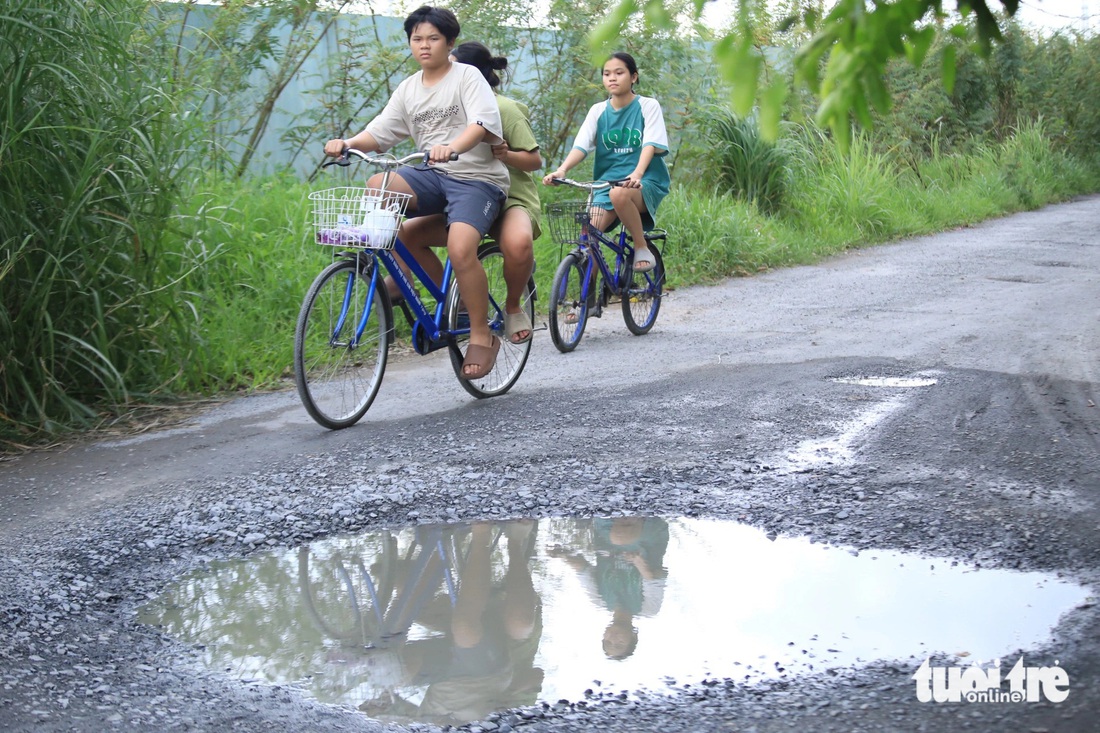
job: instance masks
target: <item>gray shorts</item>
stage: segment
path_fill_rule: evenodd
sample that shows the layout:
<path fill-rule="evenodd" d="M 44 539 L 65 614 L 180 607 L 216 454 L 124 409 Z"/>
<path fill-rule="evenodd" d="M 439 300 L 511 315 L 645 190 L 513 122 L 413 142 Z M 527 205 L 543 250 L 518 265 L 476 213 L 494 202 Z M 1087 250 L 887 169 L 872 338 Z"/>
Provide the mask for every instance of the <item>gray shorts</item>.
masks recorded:
<path fill-rule="evenodd" d="M 455 178 L 428 166 L 418 166 L 402 169 L 398 174 L 415 194 L 417 202 L 417 210 L 409 215 L 413 217 L 443 213 L 448 226 L 456 222 L 465 223 L 473 227 L 484 237 L 496 219 L 506 199 L 505 193 L 494 185 L 481 181 Z"/>

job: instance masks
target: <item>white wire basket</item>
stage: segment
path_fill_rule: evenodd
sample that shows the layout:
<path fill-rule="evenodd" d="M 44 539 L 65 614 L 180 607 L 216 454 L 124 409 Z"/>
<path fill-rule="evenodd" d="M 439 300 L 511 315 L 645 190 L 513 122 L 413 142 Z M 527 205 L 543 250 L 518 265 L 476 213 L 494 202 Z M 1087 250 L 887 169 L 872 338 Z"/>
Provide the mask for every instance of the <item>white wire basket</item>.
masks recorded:
<path fill-rule="evenodd" d="M 316 243 L 343 248 L 391 249 L 411 195 L 403 193 L 363 187 L 339 187 L 313 192 L 308 197 L 313 203 L 313 223 Z"/>

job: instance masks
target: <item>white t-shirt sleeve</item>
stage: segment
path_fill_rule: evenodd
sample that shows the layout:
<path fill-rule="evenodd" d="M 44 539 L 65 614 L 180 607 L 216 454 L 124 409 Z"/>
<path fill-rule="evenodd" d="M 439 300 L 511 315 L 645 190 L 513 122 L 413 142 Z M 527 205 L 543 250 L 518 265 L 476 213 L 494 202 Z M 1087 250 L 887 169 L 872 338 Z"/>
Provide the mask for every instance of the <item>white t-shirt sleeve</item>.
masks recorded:
<path fill-rule="evenodd" d="M 401 82 L 381 112 L 367 125 L 366 129 L 380 146 L 380 152 L 385 152 L 397 144 L 411 136 L 405 102 L 411 80 L 419 75 L 415 75 Z"/>
<path fill-rule="evenodd" d="M 462 98 L 467 106 L 467 118 L 470 123 L 476 123 L 485 128 L 487 134 L 482 141 L 491 145 L 503 142 L 503 128 L 498 105 L 494 92 L 488 83 L 477 69 L 471 66 L 461 65 L 464 72 L 461 79 L 462 91 Z"/>
<path fill-rule="evenodd" d="M 573 147 L 582 151 L 587 155 L 595 149 L 597 130 L 597 124 L 607 102 L 600 102 L 591 107 L 582 124 L 575 138 Z"/>
<path fill-rule="evenodd" d="M 659 102 L 655 99 L 642 96 L 639 100 L 642 108 L 644 123 L 642 146 L 651 145 L 657 149 L 658 154 L 665 154 L 668 150 L 668 138 L 662 109 Z"/>

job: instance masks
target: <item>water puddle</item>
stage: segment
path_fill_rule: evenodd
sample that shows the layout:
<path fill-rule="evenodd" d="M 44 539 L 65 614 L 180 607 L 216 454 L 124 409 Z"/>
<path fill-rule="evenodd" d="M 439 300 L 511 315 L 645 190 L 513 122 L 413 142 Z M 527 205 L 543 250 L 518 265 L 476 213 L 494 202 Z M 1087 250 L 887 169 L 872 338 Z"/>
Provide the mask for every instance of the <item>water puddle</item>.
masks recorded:
<path fill-rule="evenodd" d="M 857 377 L 840 377 L 833 380 L 838 383 L 864 386 L 894 388 L 913 388 L 934 386 L 937 382 L 936 378 L 926 377 L 890 377 L 861 376 Z"/>
<path fill-rule="evenodd" d="M 474 524 L 428 525 L 336 538 L 220 564 L 185 578 L 141 611 L 141 619 L 198 648 L 208 665 L 240 679 L 299 685 L 323 702 L 355 706 L 374 718 L 397 722 L 460 723 L 480 719 L 493 710 L 585 697 L 585 691 L 660 690 L 709 678 L 727 678 L 748 684 L 881 660 L 898 660 L 916 667 L 929 655 L 943 653 L 986 661 L 1046 643 L 1060 616 L 1089 597 L 1087 589 L 1045 574 L 979 569 L 946 559 L 889 551 L 862 551 L 811 544 L 806 538 L 770 537 L 760 530 L 730 522 L 682 518 L 633 517 L 612 519 L 559 518 Z"/>

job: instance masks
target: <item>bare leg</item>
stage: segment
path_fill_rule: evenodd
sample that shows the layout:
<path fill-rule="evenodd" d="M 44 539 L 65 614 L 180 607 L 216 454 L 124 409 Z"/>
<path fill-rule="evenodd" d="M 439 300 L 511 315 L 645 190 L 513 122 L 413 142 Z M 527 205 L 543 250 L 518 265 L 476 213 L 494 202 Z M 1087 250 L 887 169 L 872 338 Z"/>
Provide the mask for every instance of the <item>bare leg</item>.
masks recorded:
<path fill-rule="evenodd" d="M 537 529 L 537 521 L 529 520 L 516 520 L 506 523 L 504 530 L 508 539 L 508 562 L 504 585 L 506 595 L 503 609 L 505 626 L 510 639 L 517 641 L 527 640 L 534 631 L 536 623 L 536 613 L 538 597 L 534 589 L 528 562 L 529 558 L 527 553 L 528 545 Z"/>
<path fill-rule="evenodd" d="M 512 207 L 503 213 L 494 225 L 492 234 L 500 246 L 504 259 L 503 270 L 507 288 L 505 307 L 506 313 L 519 313 L 523 310 L 520 300 L 534 267 L 533 242 L 533 234 L 530 217 L 526 211 L 519 207 Z M 530 335 L 530 331 L 525 330 L 515 333 L 515 341 L 523 341 Z"/>
<path fill-rule="evenodd" d="M 605 231 L 615 223 L 616 219 L 616 215 L 614 211 L 597 208 L 593 207 L 591 214 L 591 222 L 593 227 L 601 231 Z"/>
<path fill-rule="evenodd" d="M 478 523 L 471 528 L 470 546 L 452 618 L 452 634 L 455 645 L 461 648 L 472 648 L 480 642 L 484 634 L 484 616 L 491 589 L 491 558 L 492 524 Z"/>
<path fill-rule="evenodd" d="M 432 248 L 445 246 L 448 238 L 444 215 L 438 214 L 408 219 L 402 224 L 399 234 L 401 240 L 409 250 L 416 262 L 421 266 L 436 285 L 442 287 L 444 265 Z M 386 283 L 391 295 L 395 295 L 396 287 L 388 277 Z M 397 258 L 406 274 L 410 272 L 403 262 Z"/>
<path fill-rule="evenodd" d="M 470 318 L 470 345 L 491 347 L 493 342 L 487 319 L 488 309 L 488 285 L 485 271 L 477 256 L 478 248 L 482 237 L 478 230 L 465 222 L 455 222 L 449 228 L 447 241 L 448 253 L 460 291 L 462 299 Z M 476 374 L 479 368 L 487 365 L 467 364 L 463 370 L 463 374 Z"/>
<path fill-rule="evenodd" d="M 644 201 L 641 188 L 612 187 L 610 191 L 610 198 L 616 213 L 633 239 L 635 251 L 648 251 L 648 246 L 645 239 L 641 213 L 647 211 Z"/>

